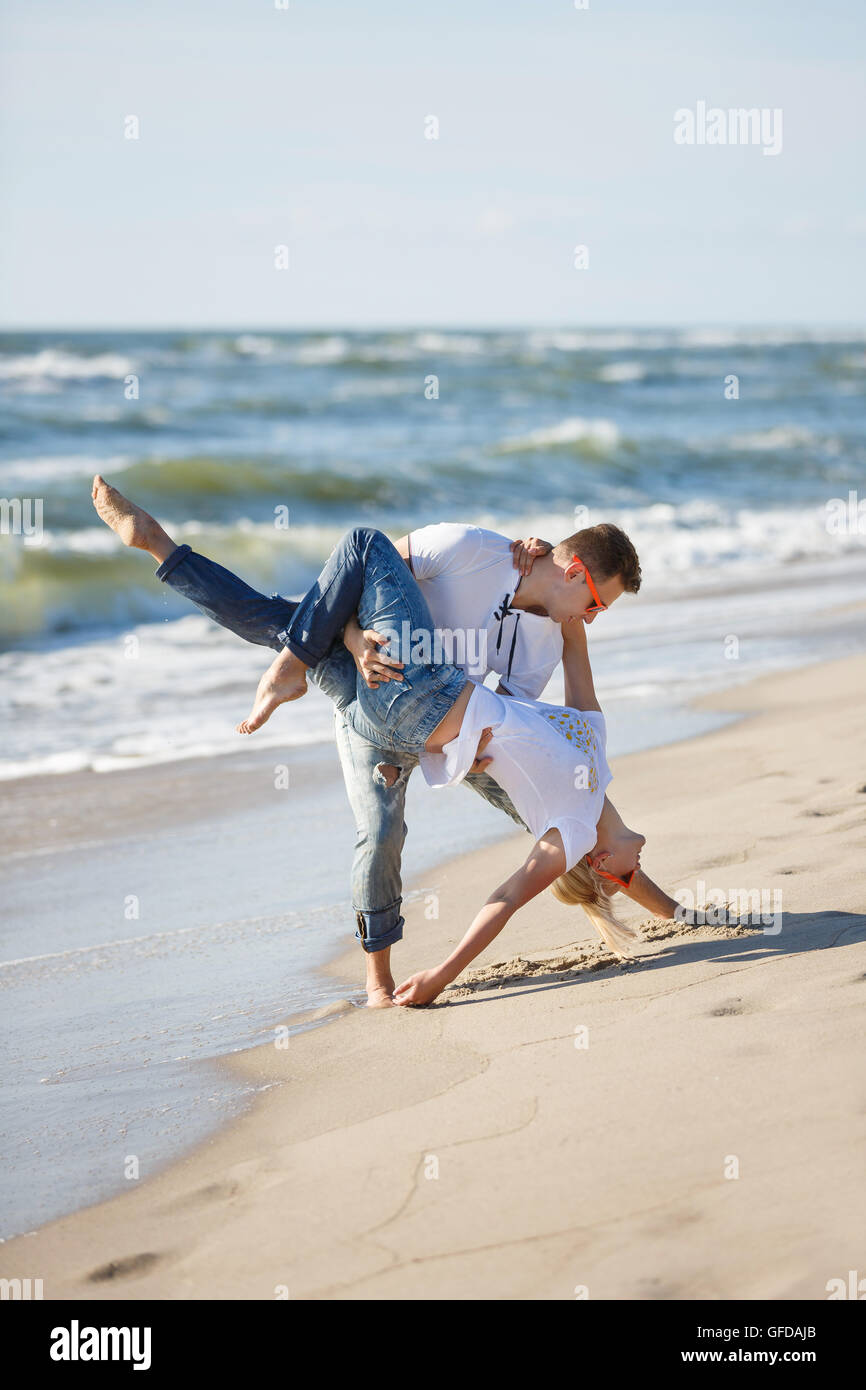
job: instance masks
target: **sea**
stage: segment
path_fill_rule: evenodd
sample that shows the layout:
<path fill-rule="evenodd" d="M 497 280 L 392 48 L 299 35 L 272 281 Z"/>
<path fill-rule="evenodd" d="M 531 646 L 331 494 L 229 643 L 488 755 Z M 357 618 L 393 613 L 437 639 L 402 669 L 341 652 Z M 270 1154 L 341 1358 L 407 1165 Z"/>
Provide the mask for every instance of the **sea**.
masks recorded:
<path fill-rule="evenodd" d="M 360 521 L 397 535 L 443 519 L 556 541 L 585 525 L 609 519 L 626 529 L 640 553 L 644 585 L 591 624 L 590 651 L 613 758 L 705 732 L 726 719 L 692 700 L 765 673 L 861 651 L 866 641 L 866 329 L 622 327 L 599 329 L 5 333 L 0 342 L 0 795 L 13 804 L 34 778 L 49 779 L 62 809 L 69 774 L 109 780 L 118 771 L 206 759 L 225 770 L 226 806 L 245 753 L 234 729 L 270 656 L 207 622 L 156 580 L 149 557 L 124 549 L 94 514 L 89 490 L 96 471 L 154 514 L 173 537 L 227 565 L 265 593 L 303 594 L 342 532 Z M 234 834 L 171 821 L 136 840 L 95 821 L 86 846 L 50 856 L 50 883 L 40 880 L 44 845 L 4 855 L 0 876 L 0 986 L 5 1006 L 6 1085 L 0 1103 L 7 1176 L 0 1196 L 0 1235 L 10 1236 L 125 1187 L 116 1152 L 129 1146 L 150 1172 L 249 1104 L 251 1092 L 218 1070 L 219 1057 L 266 1039 L 280 1020 L 347 995 L 321 968 L 354 930 L 347 879 L 354 831 L 338 773 L 329 703 L 314 689 L 254 736 L 308 791 L 302 814 L 290 816 L 267 799 L 237 811 Z M 406 879 L 433 874 L 443 855 L 489 843 L 512 827 L 475 796 L 411 786 Z M 137 855 L 160 880 L 146 913 L 131 921 L 115 904 L 126 900 Z M 554 676 L 545 699 L 562 698 L 561 676 Z"/>

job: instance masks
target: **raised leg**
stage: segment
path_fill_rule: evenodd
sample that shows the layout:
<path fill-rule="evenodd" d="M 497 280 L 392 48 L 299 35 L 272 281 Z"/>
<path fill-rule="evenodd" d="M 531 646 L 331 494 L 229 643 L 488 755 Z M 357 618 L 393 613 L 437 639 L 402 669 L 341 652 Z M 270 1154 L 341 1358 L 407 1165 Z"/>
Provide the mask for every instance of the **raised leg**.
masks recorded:
<path fill-rule="evenodd" d="M 160 563 L 155 576 L 196 606 L 205 615 L 249 642 L 283 651 L 280 634 L 292 620 L 297 604 L 277 595 L 267 596 L 255 590 L 236 575 L 204 556 L 196 554 L 187 544 L 178 546 L 154 518 L 96 475 L 93 482 L 92 495 L 96 511 L 126 545 L 144 550 Z"/>
<path fill-rule="evenodd" d="M 96 510 L 102 520 L 116 533 L 126 546 L 143 550 L 150 554 L 160 563 L 166 559 L 176 547 L 175 543 L 154 518 L 122 495 L 119 491 L 107 483 L 101 475 L 96 474 L 92 484 L 92 499 Z"/>

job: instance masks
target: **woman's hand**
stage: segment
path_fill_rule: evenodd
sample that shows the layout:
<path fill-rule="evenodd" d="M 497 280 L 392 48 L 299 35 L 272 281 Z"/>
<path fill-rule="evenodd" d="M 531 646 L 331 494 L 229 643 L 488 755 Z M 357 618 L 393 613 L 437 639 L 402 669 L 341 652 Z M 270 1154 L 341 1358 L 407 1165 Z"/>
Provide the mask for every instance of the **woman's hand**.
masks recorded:
<path fill-rule="evenodd" d="M 391 639 L 372 630 L 362 630 L 354 617 L 344 626 L 343 641 L 353 657 L 358 670 L 369 688 L 376 690 L 381 682 L 391 680 L 402 681 L 403 677 L 399 672 L 403 667 L 403 663 L 392 658 L 379 648 Z"/>
<path fill-rule="evenodd" d="M 522 576 L 529 574 L 531 570 L 535 559 L 548 553 L 553 549 L 552 544 L 534 537 L 524 540 L 518 540 L 511 543 L 510 547 L 513 557 L 514 566 L 519 570 Z"/>
<path fill-rule="evenodd" d="M 417 972 L 395 989 L 394 998 L 395 1004 L 406 1006 L 425 1006 L 433 1001 L 449 981 L 439 969 Z"/>

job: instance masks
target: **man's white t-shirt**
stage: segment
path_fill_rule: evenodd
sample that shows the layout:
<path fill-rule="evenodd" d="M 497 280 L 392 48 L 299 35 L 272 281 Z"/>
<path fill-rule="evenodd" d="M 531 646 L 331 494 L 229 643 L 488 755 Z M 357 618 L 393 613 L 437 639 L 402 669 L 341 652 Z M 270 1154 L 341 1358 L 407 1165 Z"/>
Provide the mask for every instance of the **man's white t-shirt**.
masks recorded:
<path fill-rule="evenodd" d="M 429 606 L 436 631 L 453 636 L 443 643 L 442 658 L 465 670 L 469 676 L 478 681 L 489 671 L 496 671 L 508 692 L 533 698 L 540 695 L 563 656 L 562 628 L 550 618 L 510 607 L 520 580 L 506 537 L 471 525 L 441 523 L 414 530 L 408 537 L 412 571 Z"/>
<path fill-rule="evenodd" d="M 606 728 L 603 715 L 597 711 L 581 711 L 503 696 L 476 682 L 458 736 L 444 747 L 442 754 L 420 753 L 419 761 L 426 780 L 430 786 L 447 786 L 462 781 L 476 757 L 479 739 L 484 728 L 493 728 L 493 736 L 481 755 L 493 758 L 486 770 L 505 791 L 536 840 L 554 826 L 559 830 L 565 851 L 566 869 L 573 867 L 597 843 L 597 827 L 611 773 L 606 760 Z"/>

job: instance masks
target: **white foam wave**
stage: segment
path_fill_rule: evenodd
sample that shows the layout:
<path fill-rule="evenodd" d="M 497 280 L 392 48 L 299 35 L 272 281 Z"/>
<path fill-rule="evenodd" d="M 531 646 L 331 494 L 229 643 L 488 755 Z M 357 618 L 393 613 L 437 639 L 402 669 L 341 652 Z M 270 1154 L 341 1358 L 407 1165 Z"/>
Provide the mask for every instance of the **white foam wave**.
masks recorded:
<path fill-rule="evenodd" d="M 128 469 L 135 461 L 132 457 L 116 456 L 108 458 L 83 455 L 66 456 L 62 455 L 50 456 L 46 455 L 30 459 L 11 459 L 0 464 L 0 476 L 4 488 L 15 490 L 30 488 L 34 483 L 50 482 L 74 477 L 89 478 L 98 472 L 109 475 Z"/>
<path fill-rule="evenodd" d="M 0 358 L 0 379 L 11 380 L 23 380 L 44 378 L 60 380 L 81 380 L 105 378 L 121 379 L 134 371 L 132 360 L 117 353 L 106 353 L 89 356 L 81 356 L 58 349 L 46 348 L 36 353 L 4 358 Z"/>
<path fill-rule="evenodd" d="M 836 445 L 836 441 L 829 439 L 821 439 L 812 431 L 807 428 L 795 425 L 783 424 L 752 432 L 731 436 L 727 441 L 728 447 L 734 451 L 772 452 L 805 447 Z"/>
<path fill-rule="evenodd" d="M 861 328 L 805 328 L 707 326 L 673 329 L 602 329 L 533 331 L 523 336 L 522 341 L 530 352 L 546 352 L 551 350 L 564 352 L 651 351 L 685 348 L 702 350 L 810 345 L 826 346 L 864 343 L 866 332 Z"/>
<path fill-rule="evenodd" d="M 344 337 L 335 335 L 321 339 L 317 339 L 302 344 L 293 350 L 291 354 L 291 360 L 301 365 L 327 365 L 343 361 L 347 356 L 350 346 L 349 341 Z"/>
<path fill-rule="evenodd" d="M 535 449 L 563 447 L 570 444 L 587 443 L 602 449 L 614 448 L 620 440 L 620 432 L 612 421 L 605 419 L 588 419 L 576 416 L 567 418 L 554 425 L 534 430 L 525 435 L 505 439 L 496 446 L 496 452 L 506 453 Z"/>
<path fill-rule="evenodd" d="M 535 331 L 527 336 L 526 343 L 530 351 L 543 353 L 552 350 L 568 353 L 584 351 L 616 351 L 636 349 L 652 350 L 671 346 L 671 333 L 645 331 L 595 330 L 582 331 Z"/>
<path fill-rule="evenodd" d="M 599 380 L 608 383 L 626 383 L 643 379 L 646 375 L 646 369 L 642 364 L 632 361 L 622 361 L 608 364 L 600 368 L 596 375 Z"/>
<path fill-rule="evenodd" d="M 752 509 L 731 507 L 699 498 L 680 504 L 659 503 L 644 507 L 598 508 L 588 499 L 580 518 L 583 526 L 610 520 L 624 529 L 634 543 L 640 557 L 646 593 L 664 589 L 723 587 L 755 573 L 786 573 L 786 567 L 805 562 L 844 562 L 852 556 L 866 556 L 866 537 L 851 530 L 840 534 L 836 528 L 828 529 L 828 513 L 825 505 Z M 540 536 L 554 543 L 574 529 L 573 514 L 533 514 L 499 527 L 492 516 L 483 523 L 517 537 Z"/>
<path fill-rule="evenodd" d="M 487 350 L 488 344 L 484 338 L 474 335 L 451 333 L 426 332 L 417 335 L 414 342 L 419 352 L 464 355 L 479 355 Z"/>
<path fill-rule="evenodd" d="M 4 755 L 0 762 L 0 780 L 88 771 L 103 773 L 120 769 L 232 754 L 248 747 L 289 748 L 333 740 L 333 707 L 314 687 L 287 719 L 275 720 L 255 736 L 255 744 L 246 745 L 234 728 L 252 699 L 256 684 L 271 655 L 269 649 L 252 647 L 198 615 L 171 622 L 143 623 L 113 638 L 43 651 L 8 652 L 0 656 L 0 718 L 4 726 Z"/>
<path fill-rule="evenodd" d="M 268 337 L 250 334 L 243 334 L 235 338 L 233 346 L 236 352 L 243 356 L 268 356 L 273 353 L 275 344 L 273 339 Z"/>
<path fill-rule="evenodd" d="M 682 346 L 700 348 L 766 347 L 779 347 L 805 345 L 827 345 L 863 342 L 866 338 L 865 330 L 852 328 L 785 328 L 769 327 L 726 327 L 705 327 L 680 330 L 676 335 L 677 341 Z"/>

